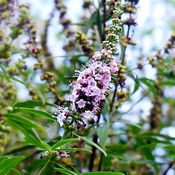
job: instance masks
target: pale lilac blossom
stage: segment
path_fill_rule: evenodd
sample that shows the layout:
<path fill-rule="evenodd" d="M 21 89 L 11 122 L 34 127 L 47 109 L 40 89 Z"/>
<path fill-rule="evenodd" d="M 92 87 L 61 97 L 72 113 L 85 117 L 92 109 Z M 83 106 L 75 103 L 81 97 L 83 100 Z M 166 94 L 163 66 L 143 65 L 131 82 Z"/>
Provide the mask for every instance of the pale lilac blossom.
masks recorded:
<path fill-rule="evenodd" d="M 82 99 L 77 102 L 75 103 L 77 103 L 79 108 L 84 108 L 86 104 L 86 102 Z"/>
<path fill-rule="evenodd" d="M 70 112 L 69 113 L 68 107 L 64 108 L 63 107 L 59 107 L 58 112 L 56 115 L 56 116 L 57 121 L 60 125 L 61 128 L 64 124 L 64 122 L 68 116 Z"/>
<path fill-rule="evenodd" d="M 58 156 L 61 158 L 65 158 L 70 157 L 70 154 L 64 151 L 60 152 L 59 151 Z"/>
<path fill-rule="evenodd" d="M 101 105 L 105 98 L 105 94 L 109 87 L 109 85 L 111 81 L 111 74 L 116 72 L 117 70 L 117 66 L 116 62 L 115 57 L 112 56 L 112 52 L 105 49 L 104 49 L 99 52 L 95 52 L 95 54 L 93 55 L 91 60 L 83 71 L 76 71 L 77 74 L 78 72 L 77 80 L 72 83 L 71 85 L 72 89 L 71 93 L 67 99 L 70 103 L 71 107 L 70 111 L 79 116 L 83 118 L 81 119 L 86 123 L 90 120 L 92 119 L 97 122 L 97 116 L 95 115 L 99 110 L 100 112 Z M 65 120 L 67 116 L 63 109 L 60 115 L 60 119 L 58 119 L 60 125 L 63 125 Z"/>

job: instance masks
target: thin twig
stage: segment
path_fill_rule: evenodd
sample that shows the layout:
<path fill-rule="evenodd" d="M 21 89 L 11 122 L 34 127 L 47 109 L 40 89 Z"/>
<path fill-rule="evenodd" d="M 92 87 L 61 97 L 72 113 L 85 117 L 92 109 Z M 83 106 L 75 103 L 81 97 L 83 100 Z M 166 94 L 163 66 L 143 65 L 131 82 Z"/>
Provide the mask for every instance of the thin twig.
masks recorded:
<path fill-rule="evenodd" d="M 103 0 L 103 42 L 105 39 L 105 35 L 106 21 L 106 0 Z"/>
<path fill-rule="evenodd" d="M 110 104 L 110 108 L 109 113 L 111 114 L 112 113 L 115 100 L 117 89 L 117 88 L 118 87 L 116 83 L 113 95 L 112 100 Z"/>
<path fill-rule="evenodd" d="M 47 46 L 48 41 L 48 37 L 49 27 L 54 16 L 55 9 L 53 9 L 48 20 L 46 21 L 45 25 L 44 32 L 41 38 L 42 38 L 41 44 L 44 52 L 43 53 L 45 57 L 47 57 L 51 58 L 52 56 Z M 53 68 L 54 66 L 53 60 L 51 59 L 46 59 L 47 62 L 46 62 L 49 69 Z"/>
<path fill-rule="evenodd" d="M 100 159 L 98 169 L 98 171 L 101 171 L 102 167 L 103 159 L 104 156 L 102 152 L 100 155 Z"/>
<path fill-rule="evenodd" d="M 125 112 L 121 114 L 127 114 L 128 113 L 139 103 L 148 95 L 149 95 L 150 92 L 145 93 L 138 101 L 137 101 Z"/>
<path fill-rule="evenodd" d="M 93 146 L 92 148 L 92 152 L 89 162 L 89 171 L 92 171 L 93 169 L 95 157 L 96 151 L 96 147 Z M 93 141 L 96 145 L 98 141 L 98 137 L 96 133 L 93 138 Z M 99 124 L 101 111 L 99 111 L 98 116 L 97 124 Z"/>
<path fill-rule="evenodd" d="M 110 111 L 108 112 L 112 113 L 113 108 L 115 100 L 117 89 L 117 84 L 115 84 L 115 90 L 114 91 L 112 100 L 110 104 Z M 125 46 L 124 45 L 123 50 L 121 57 L 121 64 L 124 65 L 125 61 L 125 55 L 127 46 Z M 130 29 L 130 25 L 128 25 L 127 33 L 126 37 L 128 38 L 129 37 Z"/>
<path fill-rule="evenodd" d="M 167 175 L 168 172 L 172 167 L 174 163 L 174 162 L 175 161 L 171 162 L 167 168 L 163 173 L 162 175 Z"/>
<path fill-rule="evenodd" d="M 124 65 L 125 61 L 125 57 L 127 45 L 123 47 L 123 51 L 121 57 L 121 64 Z M 126 37 L 128 39 L 129 38 L 130 28 L 131 28 L 130 25 L 128 25 Z"/>

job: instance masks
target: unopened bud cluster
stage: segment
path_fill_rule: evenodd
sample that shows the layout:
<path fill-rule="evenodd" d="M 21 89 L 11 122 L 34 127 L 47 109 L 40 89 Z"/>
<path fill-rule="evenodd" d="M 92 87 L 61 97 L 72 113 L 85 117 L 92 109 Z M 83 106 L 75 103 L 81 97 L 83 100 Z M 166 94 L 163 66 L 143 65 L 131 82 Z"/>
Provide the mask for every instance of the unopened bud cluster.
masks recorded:
<path fill-rule="evenodd" d="M 123 47 L 127 47 L 127 45 L 136 45 L 135 41 L 129 36 L 129 33 L 130 27 L 138 25 L 137 24 L 135 20 L 135 15 L 137 11 L 137 6 L 136 6 L 138 2 L 137 0 L 137 2 L 129 0 L 126 0 L 126 2 L 123 6 L 123 12 L 128 16 L 124 19 L 123 20 L 123 25 L 127 27 L 127 31 L 125 36 L 124 34 L 120 39 L 120 43 L 121 43 Z"/>
<path fill-rule="evenodd" d="M 0 122 L 0 154 L 1 154 L 5 151 L 5 147 L 8 142 L 10 139 L 9 135 L 11 131 L 11 128 L 4 122 L 5 121 L 1 119 Z"/>
<path fill-rule="evenodd" d="M 118 67 L 116 74 L 116 84 L 120 90 L 119 89 L 116 93 L 116 99 L 117 103 L 116 101 L 115 106 L 117 109 L 122 103 L 128 99 L 128 92 L 125 90 L 124 89 L 125 84 L 126 76 L 125 74 L 127 69 L 126 66 L 119 64 Z"/>
<path fill-rule="evenodd" d="M 42 79 L 40 80 L 46 80 L 47 82 L 47 86 L 46 91 L 49 92 L 56 93 L 56 85 L 57 85 L 54 74 L 51 72 L 50 72 L 47 71 L 43 73 L 40 78 Z"/>
<path fill-rule="evenodd" d="M 83 7 L 84 9 L 88 9 L 92 4 L 92 0 L 83 0 Z"/>
<path fill-rule="evenodd" d="M 152 103 L 153 107 L 151 109 L 149 117 L 150 127 L 151 130 L 156 130 L 159 125 L 161 121 L 162 112 L 163 94 L 163 90 L 162 90 L 160 86 L 159 88 L 159 83 L 157 80 L 156 87 L 157 91 L 156 98 L 153 98 Z"/>
<path fill-rule="evenodd" d="M 16 0 L 0 0 L 0 24 L 2 20 L 8 21 L 10 17 L 11 17 L 15 14 L 14 13 L 16 5 Z"/>
<path fill-rule="evenodd" d="M 107 34 L 106 39 L 107 40 L 103 41 L 102 46 L 104 49 L 109 50 L 113 52 L 116 52 L 117 51 L 116 47 L 116 43 L 120 42 L 119 41 L 119 36 L 122 30 L 122 23 L 121 16 L 123 12 L 122 9 L 122 5 L 120 1 L 115 3 L 115 7 L 113 11 L 113 13 L 112 24 L 110 25 L 109 26 L 106 30 Z"/>
<path fill-rule="evenodd" d="M 0 118 L 4 116 L 4 115 L 10 108 L 13 102 L 16 97 L 16 90 L 13 84 L 5 79 L 3 80 L 1 76 L 0 78 Z"/>
<path fill-rule="evenodd" d="M 94 52 L 94 48 L 88 43 L 86 35 L 81 32 L 77 32 L 76 34 L 75 41 L 79 42 L 77 43 L 80 44 L 81 48 L 85 55 L 92 56 L 93 52 Z"/>
<path fill-rule="evenodd" d="M 165 53 L 169 53 L 170 50 L 174 48 L 175 48 L 175 31 L 171 36 L 169 40 L 168 41 L 168 42 L 164 48 Z"/>
<path fill-rule="evenodd" d="M 71 21 L 70 19 L 66 17 L 67 9 L 65 5 L 64 5 L 62 1 L 58 0 L 55 0 L 55 6 L 57 10 L 58 10 L 60 14 L 59 15 L 60 24 L 63 26 L 63 30 L 64 34 L 68 37 L 72 36 L 72 34 L 75 33 L 70 30 Z"/>

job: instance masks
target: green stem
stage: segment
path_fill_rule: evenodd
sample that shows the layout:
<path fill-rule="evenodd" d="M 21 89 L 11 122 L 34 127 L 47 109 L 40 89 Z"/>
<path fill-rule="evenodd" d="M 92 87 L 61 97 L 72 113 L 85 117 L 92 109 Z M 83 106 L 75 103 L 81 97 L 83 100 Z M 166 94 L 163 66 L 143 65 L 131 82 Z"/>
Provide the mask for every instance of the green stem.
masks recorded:
<path fill-rule="evenodd" d="M 43 167 L 40 171 L 38 175 L 46 175 L 44 174 L 47 167 L 51 160 L 51 156 L 47 161 Z"/>
<path fill-rule="evenodd" d="M 115 100 L 117 89 L 117 85 L 115 85 L 115 87 L 112 99 L 110 106 L 109 114 L 110 113 L 111 114 L 112 113 Z"/>
<path fill-rule="evenodd" d="M 93 169 L 95 157 L 96 152 L 96 148 L 94 145 L 92 148 L 92 152 L 89 162 L 89 171 L 92 171 Z M 93 138 L 93 141 L 96 145 L 98 141 L 98 137 L 96 133 Z M 99 124 L 101 111 L 99 111 L 98 116 L 97 124 Z"/>
<path fill-rule="evenodd" d="M 1 64 L 0 67 L 6 79 L 9 80 L 9 77 L 6 71 Z"/>
<path fill-rule="evenodd" d="M 109 113 L 111 114 L 113 109 L 113 107 L 115 100 L 117 90 L 117 86 L 119 85 L 115 84 L 115 89 L 113 95 L 112 100 L 110 104 L 110 109 Z M 124 46 L 122 50 L 121 59 L 121 65 L 124 65 L 125 63 L 125 55 L 127 46 Z M 128 40 L 129 36 L 130 30 L 130 25 L 128 25 L 126 37 Z"/>
<path fill-rule="evenodd" d="M 123 49 L 121 57 L 121 64 L 124 65 L 125 63 L 125 58 L 126 50 L 127 46 L 124 46 Z M 128 27 L 126 37 L 128 40 L 130 31 L 131 26 L 129 24 Z"/>

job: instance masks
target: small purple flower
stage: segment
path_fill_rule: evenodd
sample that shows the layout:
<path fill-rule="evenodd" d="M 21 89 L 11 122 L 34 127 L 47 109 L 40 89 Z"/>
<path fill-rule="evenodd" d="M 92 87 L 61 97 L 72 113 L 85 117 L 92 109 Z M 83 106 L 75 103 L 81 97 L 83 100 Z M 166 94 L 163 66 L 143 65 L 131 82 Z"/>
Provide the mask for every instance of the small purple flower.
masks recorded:
<path fill-rule="evenodd" d="M 77 102 L 75 103 L 77 104 L 79 108 L 84 108 L 86 104 L 86 102 L 82 99 Z"/>
<path fill-rule="evenodd" d="M 95 60 L 100 60 L 102 55 L 100 52 L 95 52 L 95 54 L 91 57 Z"/>
<path fill-rule="evenodd" d="M 88 80 L 88 85 L 91 86 L 96 86 L 97 84 L 97 83 L 93 77 L 89 77 Z"/>
<path fill-rule="evenodd" d="M 60 158 L 66 158 L 71 156 L 66 152 L 64 151 L 60 152 L 58 153 L 60 154 L 58 154 Z"/>
<path fill-rule="evenodd" d="M 69 113 L 69 111 L 67 107 L 66 108 L 60 107 L 59 106 L 58 112 L 56 117 L 57 121 L 60 125 L 61 128 L 64 124 L 65 119 L 68 117 Z"/>
<path fill-rule="evenodd" d="M 89 111 L 85 111 L 82 115 L 82 116 L 85 120 L 89 120 L 94 119 L 92 120 L 97 121 L 97 117 L 93 112 Z"/>

